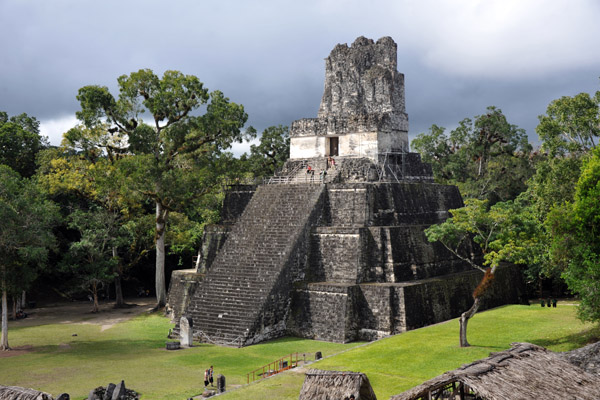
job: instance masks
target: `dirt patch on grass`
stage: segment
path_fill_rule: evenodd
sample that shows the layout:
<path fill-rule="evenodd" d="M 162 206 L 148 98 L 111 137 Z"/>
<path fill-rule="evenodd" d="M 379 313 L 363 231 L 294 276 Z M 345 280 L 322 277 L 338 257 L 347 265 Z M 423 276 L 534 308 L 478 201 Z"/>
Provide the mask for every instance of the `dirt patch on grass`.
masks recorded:
<path fill-rule="evenodd" d="M 102 330 L 106 330 L 118 323 L 126 321 L 140 314 L 151 311 L 155 304 L 155 300 L 150 298 L 135 298 L 126 300 L 128 305 L 123 308 L 114 308 L 114 302 L 102 302 L 99 306 L 99 312 L 95 313 L 91 313 L 92 305 L 90 302 L 71 302 L 53 303 L 25 310 L 29 317 L 24 319 L 13 321 L 9 321 L 9 326 L 16 327 L 36 326 L 50 324 L 72 324 L 76 323 L 95 324 L 100 325 Z"/>
<path fill-rule="evenodd" d="M 34 351 L 34 350 L 33 346 L 27 345 L 26 346 L 12 347 L 11 347 L 10 351 L 0 351 L 0 359 L 5 358 L 17 356 L 21 355 Z"/>

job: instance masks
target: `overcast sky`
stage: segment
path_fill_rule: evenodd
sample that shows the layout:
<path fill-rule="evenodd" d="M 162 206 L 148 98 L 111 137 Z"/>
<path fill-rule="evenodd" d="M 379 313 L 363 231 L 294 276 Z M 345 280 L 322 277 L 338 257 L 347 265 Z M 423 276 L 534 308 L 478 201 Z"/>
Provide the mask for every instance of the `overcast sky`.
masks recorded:
<path fill-rule="evenodd" d="M 160 75 L 169 68 L 197 76 L 211 90 L 219 89 L 234 102 L 243 104 L 249 115 L 249 123 L 260 130 L 271 125 L 290 125 L 293 120 L 316 116 L 324 87 L 324 60 L 337 43 L 351 43 L 360 35 L 375 39 L 389 35 L 398 43 L 398 70 L 405 74 L 406 102 L 411 138 L 435 124 L 451 128 L 464 118 L 482 114 L 490 104 L 501 108 L 511 122 L 526 130 L 532 142 L 536 142 L 537 116 L 544 113 L 549 102 L 564 95 L 600 91 L 600 2 L 595 0 L 384 0 L 377 1 L 245 0 L 93 0 L 0 0 L 0 109 L 12 115 L 24 112 L 41 120 L 43 132 L 53 144 L 59 144 L 62 133 L 76 123 L 74 116 L 79 107 L 75 97 L 79 87 L 91 84 L 106 85 L 117 95 L 116 77 L 147 67 Z"/>

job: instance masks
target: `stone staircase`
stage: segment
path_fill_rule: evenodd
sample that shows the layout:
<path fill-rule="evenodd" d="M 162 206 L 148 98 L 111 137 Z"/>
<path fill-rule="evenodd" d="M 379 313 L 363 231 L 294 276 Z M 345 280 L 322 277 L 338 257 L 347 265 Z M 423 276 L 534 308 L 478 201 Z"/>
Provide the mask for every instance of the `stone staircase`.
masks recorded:
<path fill-rule="evenodd" d="M 291 285 L 297 273 L 292 265 L 296 246 L 309 227 L 311 218 L 324 190 L 324 185 L 309 185 L 288 184 L 284 185 L 260 185 L 237 223 L 232 229 L 227 240 L 217 255 L 202 284 L 190 304 L 188 311 L 193 320 L 195 335 L 202 341 L 237 347 L 247 344 L 247 340 L 265 334 L 266 321 L 283 304 L 287 307 L 288 302 L 280 297 L 290 295 L 278 293 L 278 287 Z M 270 325 L 266 334 L 279 335 Z"/>

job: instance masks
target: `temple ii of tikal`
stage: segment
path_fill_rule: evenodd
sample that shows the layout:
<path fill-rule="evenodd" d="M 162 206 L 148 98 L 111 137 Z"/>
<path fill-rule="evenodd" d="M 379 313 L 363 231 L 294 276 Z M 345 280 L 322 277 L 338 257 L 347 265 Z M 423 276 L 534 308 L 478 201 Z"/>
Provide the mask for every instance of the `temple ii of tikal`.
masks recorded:
<path fill-rule="evenodd" d="M 226 346 L 244 346 L 286 335 L 337 342 L 372 340 L 457 317 L 472 305 L 472 292 L 481 279 L 481 272 L 455 257 L 440 244 L 427 242 L 423 229 L 448 219 L 450 209 L 463 207 L 458 187 L 434 183 L 430 166 L 421 162 L 419 154 L 408 152 L 408 118 L 405 108 L 404 75 L 397 71 L 397 45 L 389 36 L 375 41 L 359 36 L 352 45 L 338 44 L 326 59 L 325 86 L 317 117 L 293 121 L 290 130 L 290 156 L 281 171 L 260 185 L 232 185 L 226 193 L 220 224 L 207 227 L 196 269 L 174 271 L 170 283 L 167 308 L 176 324 L 175 333 L 180 330 L 180 321 L 185 318 L 186 329 L 191 326 L 194 339 Z M 518 271 L 513 265 L 497 269 L 496 280 L 482 308 L 522 302 L 525 291 Z"/>

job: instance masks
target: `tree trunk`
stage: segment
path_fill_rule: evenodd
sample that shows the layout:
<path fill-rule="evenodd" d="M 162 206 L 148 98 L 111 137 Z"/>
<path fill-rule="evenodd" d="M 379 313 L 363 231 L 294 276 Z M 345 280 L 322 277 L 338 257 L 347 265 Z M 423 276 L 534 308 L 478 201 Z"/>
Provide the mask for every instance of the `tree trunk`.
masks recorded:
<path fill-rule="evenodd" d="M 13 302 L 12 306 L 13 314 L 13 320 L 16 320 L 17 318 L 17 311 L 19 306 L 16 298 L 14 297 L 12 297 Z"/>
<path fill-rule="evenodd" d="M 121 283 L 122 281 L 120 272 L 118 272 L 117 277 L 116 275 L 114 280 L 115 286 L 115 307 L 119 308 L 124 306 L 124 302 Z"/>
<path fill-rule="evenodd" d="M 124 306 L 124 302 L 123 298 L 121 282 L 122 282 L 122 266 L 119 260 L 117 267 L 117 274 L 114 279 L 115 285 L 115 307 L 119 308 Z M 117 258 L 118 255 L 116 247 L 112 247 L 113 258 Z"/>
<path fill-rule="evenodd" d="M 93 282 L 92 286 L 93 296 L 93 308 L 92 312 L 95 313 L 97 313 L 99 309 L 98 296 L 98 291 L 97 282 Z"/>
<path fill-rule="evenodd" d="M 156 308 L 163 308 L 166 304 L 166 295 L 165 272 L 165 253 L 166 219 L 168 212 L 159 201 L 156 201 L 156 267 L 155 284 L 157 303 Z"/>
<path fill-rule="evenodd" d="M 7 294 L 5 288 L 6 288 L 6 284 L 4 279 L 2 279 L 2 284 L 0 288 L 2 291 L 2 314 L 1 329 L 0 350 L 6 351 L 11 349 L 8 344 L 8 313 Z"/>
<path fill-rule="evenodd" d="M 459 319 L 460 323 L 460 347 L 469 347 L 470 345 L 467 340 L 467 327 L 469 319 L 476 313 L 480 305 L 480 297 L 476 297 L 473 304 L 470 309 L 463 313 Z"/>
<path fill-rule="evenodd" d="M 26 297 L 26 291 L 24 290 L 22 291 L 21 302 L 21 306 L 23 309 L 27 308 Z"/>

